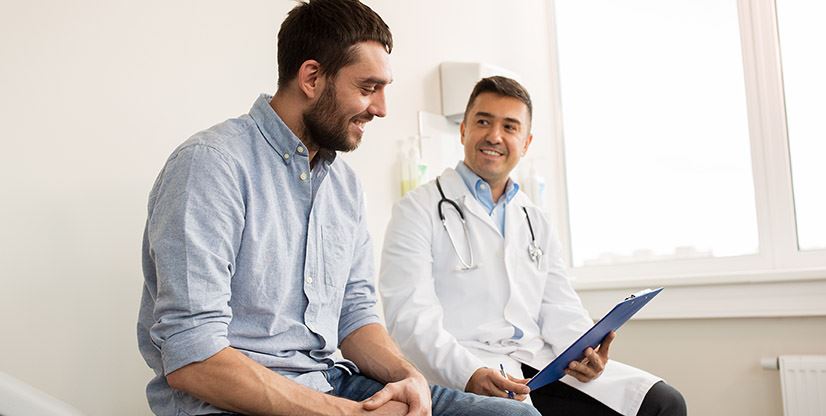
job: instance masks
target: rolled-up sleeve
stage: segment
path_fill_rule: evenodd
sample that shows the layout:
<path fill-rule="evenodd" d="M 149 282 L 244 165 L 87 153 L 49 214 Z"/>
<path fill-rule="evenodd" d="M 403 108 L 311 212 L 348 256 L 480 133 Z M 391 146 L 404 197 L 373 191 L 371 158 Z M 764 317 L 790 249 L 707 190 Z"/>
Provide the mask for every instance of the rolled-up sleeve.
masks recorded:
<path fill-rule="evenodd" d="M 244 198 L 237 171 L 231 158 L 214 148 L 205 145 L 195 144 L 181 149 L 168 161 L 160 178 L 154 202 L 151 206 L 147 230 L 150 257 L 155 268 L 156 284 L 154 322 L 149 331 L 152 341 L 160 351 L 165 375 L 191 363 L 205 360 L 229 345 L 227 334 L 232 314 L 229 304 L 232 276 L 244 226 Z"/>
<path fill-rule="evenodd" d="M 364 199 L 362 195 L 359 199 L 359 219 L 357 227 L 355 228 L 357 235 L 352 263 L 345 289 L 338 329 L 338 339 L 340 344 L 350 333 L 363 326 L 368 324 L 381 322 L 376 310 L 376 294 L 374 280 L 375 276 L 372 253 L 372 245 L 365 219 Z"/>

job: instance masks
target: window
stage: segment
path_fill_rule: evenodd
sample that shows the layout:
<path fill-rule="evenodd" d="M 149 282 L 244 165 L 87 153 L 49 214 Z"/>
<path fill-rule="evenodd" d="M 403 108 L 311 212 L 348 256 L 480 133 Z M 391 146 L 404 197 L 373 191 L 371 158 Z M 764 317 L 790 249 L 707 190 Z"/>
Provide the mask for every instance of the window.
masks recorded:
<path fill-rule="evenodd" d="M 628 1 L 557 1 L 557 26 L 570 214 L 572 265 L 582 266 L 659 260 L 746 255 L 758 253 L 757 224 L 751 173 L 747 112 L 736 4 L 714 0 L 683 2 L 648 0 Z"/>
<path fill-rule="evenodd" d="M 826 193 L 820 191 L 826 178 L 826 127 L 818 120 L 824 111 L 826 60 L 817 40 L 826 38 L 826 31 L 817 23 L 825 17 L 824 6 L 789 2 L 776 7 L 771 0 L 718 1 L 635 0 L 619 2 L 607 0 L 554 0 L 551 12 L 556 34 L 560 131 L 556 149 L 565 154 L 564 170 L 555 174 L 565 178 L 567 235 L 563 234 L 574 276 L 598 286 L 647 279 L 695 280 L 724 282 L 737 274 L 741 281 L 798 279 L 826 279 Z M 782 77 L 779 47 L 783 46 Z"/>
<path fill-rule="evenodd" d="M 826 249 L 826 194 L 823 190 L 826 180 L 826 125 L 822 122 L 826 109 L 826 54 L 821 47 L 816 46 L 826 39 L 826 27 L 821 23 L 826 16 L 826 5 L 819 2 L 810 3 L 787 1 L 777 3 L 778 28 L 782 60 L 785 103 L 792 171 L 798 243 L 800 250 Z"/>

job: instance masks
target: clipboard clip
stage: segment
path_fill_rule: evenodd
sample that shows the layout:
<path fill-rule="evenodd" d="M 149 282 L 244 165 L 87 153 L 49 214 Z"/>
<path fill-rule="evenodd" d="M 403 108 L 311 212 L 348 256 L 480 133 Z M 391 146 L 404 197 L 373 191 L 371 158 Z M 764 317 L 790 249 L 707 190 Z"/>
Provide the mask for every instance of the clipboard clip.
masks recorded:
<path fill-rule="evenodd" d="M 656 290 L 656 289 L 647 288 L 640 291 L 632 294 L 624 299 L 624 301 L 625 301 L 641 296 L 645 295 L 652 292 Z"/>

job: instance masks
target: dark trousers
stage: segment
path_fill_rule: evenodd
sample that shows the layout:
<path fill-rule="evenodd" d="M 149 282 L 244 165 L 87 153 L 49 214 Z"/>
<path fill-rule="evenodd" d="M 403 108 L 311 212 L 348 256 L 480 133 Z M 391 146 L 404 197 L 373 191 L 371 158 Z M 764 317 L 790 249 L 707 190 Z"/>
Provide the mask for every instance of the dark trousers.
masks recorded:
<path fill-rule="evenodd" d="M 549 415 L 562 416 L 566 415 L 609 416 L 619 416 L 617 412 L 588 395 L 560 381 L 557 381 L 533 391 L 530 394 L 533 404 L 542 415 Z M 647 393 L 636 416 L 685 416 L 687 412 L 686 402 L 678 390 L 661 381 L 654 384 Z M 525 379 L 532 377 L 539 371 L 523 364 L 522 368 Z"/>

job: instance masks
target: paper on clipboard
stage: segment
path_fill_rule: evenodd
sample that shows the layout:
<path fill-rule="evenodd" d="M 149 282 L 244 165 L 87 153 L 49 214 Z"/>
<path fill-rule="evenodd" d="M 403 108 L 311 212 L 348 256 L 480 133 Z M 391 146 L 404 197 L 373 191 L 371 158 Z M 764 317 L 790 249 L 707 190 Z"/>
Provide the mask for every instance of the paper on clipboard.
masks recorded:
<path fill-rule="evenodd" d="M 527 386 L 534 390 L 562 378 L 565 374 L 565 369 L 571 361 L 578 361 L 584 358 L 584 351 L 589 347 L 596 348 L 610 331 L 615 331 L 651 300 L 664 289 L 661 287 L 656 289 L 648 289 L 634 294 L 619 303 L 591 328 L 528 382 Z"/>

